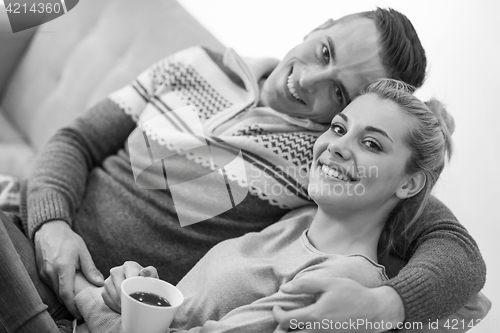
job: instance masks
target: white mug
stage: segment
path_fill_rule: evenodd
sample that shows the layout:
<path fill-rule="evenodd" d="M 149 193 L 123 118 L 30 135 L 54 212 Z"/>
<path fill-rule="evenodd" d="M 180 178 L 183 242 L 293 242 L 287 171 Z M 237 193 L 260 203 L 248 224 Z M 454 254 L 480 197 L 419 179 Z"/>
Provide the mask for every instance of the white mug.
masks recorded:
<path fill-rule="evenodd" d="M 157 279 L 149 277 L 133 277 L 124 280 L 121 286 L 121 302 L 122 330 L 126 333 L 164 333 L 169 327 L 177 311 L 185 299 L 180 291 L 174 286 L 167 282 Z M 168 301 L 171 306 L 156 306 L 141 302 L 130 296 L 132 294 L 139 292 L 152 293 L 162 297 Z"/>

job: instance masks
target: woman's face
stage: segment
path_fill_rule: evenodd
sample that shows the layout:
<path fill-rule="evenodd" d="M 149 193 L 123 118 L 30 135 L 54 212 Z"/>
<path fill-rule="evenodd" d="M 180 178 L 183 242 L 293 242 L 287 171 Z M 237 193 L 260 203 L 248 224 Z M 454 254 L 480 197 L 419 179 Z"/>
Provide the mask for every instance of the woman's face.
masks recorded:
<path fill-rule="evenodd" d="M 380 99 L 377 95 L 369 93 L 361 96 L 354 100 L 343 112 L 338 114 L 333 118 L 330 129 L 319 137 L 314 146 L 313 159 L 310 175 L 309 194 L 319 206 L 326 205 L 341 205 L 345 208 L 351 207 L 356 209 L 373 207 L 377 209 L 392 202 L 397 204 L 398 200 L 396 193 L 408 178 L 404 171 L 411 153 L 405 144 L 405 139 L 412 126 L 409 119 L 393 101 Z"/>

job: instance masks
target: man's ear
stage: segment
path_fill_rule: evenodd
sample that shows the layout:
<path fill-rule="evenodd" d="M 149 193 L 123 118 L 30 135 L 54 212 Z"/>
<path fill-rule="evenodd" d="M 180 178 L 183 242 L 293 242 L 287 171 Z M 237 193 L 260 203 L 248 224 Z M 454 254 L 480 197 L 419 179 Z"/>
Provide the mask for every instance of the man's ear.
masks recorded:
<path fill-rule="evenodd" d="M 396 196 L 401 199 L 404 199 L 412 197 L 420 192 L 423 188 L 425 186 L 426 180 L 425 174 L 421 172 L 417 172 L 406 179 L 399 187 L 396 192 Z"/>
<path fill-rule="evenodd" d="M 305 40 L 310 36 L 314 34 L 314 32 L 321 30 L 327 29 L 332 26 L 334 25 L 335 21 L 332 19 L 328 19 L 327 21 L 319 26 L 313 30 L 308 34 L 304 37 L 304 41 Z"/>

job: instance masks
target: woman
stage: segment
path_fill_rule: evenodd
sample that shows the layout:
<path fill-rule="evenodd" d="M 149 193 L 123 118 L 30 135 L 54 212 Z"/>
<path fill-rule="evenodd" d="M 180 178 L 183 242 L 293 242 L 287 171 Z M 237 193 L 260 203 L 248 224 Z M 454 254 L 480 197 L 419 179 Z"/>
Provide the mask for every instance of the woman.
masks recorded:
<path fill-rule="evenodd" d="M 287 218 L 258 233 L 253 233 L 221 243 L 210 250 L 177 285 L 187 298 L 170 327 L 191 332 L 205 331 L 272 332 L 277 327 L 271 311 L 275 305 L 290 310 L 313 302 L 312 296 L 285 294 L 279 290 L 280 285 L 292 280 L 306 277 L 311 273 L 350 278 L 368 287 L 379 286 L 386 278 L 384 267 L 377 263 L 377 250 L 379 243 L 389 249 L 395 237 L 405 237 L 405 232 L 418 218 L 444 166 L 446 154 L 451 154 L 450 134 L 454 124 L 437 102 L 432 103 L 433 111 L 413 96 L 411 87 L 394 80 L 382 80 L 369 86 L 366 92 L 333 119 L 330 129 L 318 138 L 315 144 L 310 176 L 309 193 L 319 208 L 304 208 L 290 213 Z M 120 312 L 120 285 L 124 279 L 145 273 L 141 265 L 128 261 L 122 266 L 113 268 L 102 292 L 99 288 L 87 286 L 84 279 L 77 279 L 76 303 L 86 320 L 91 332 L 108 332 L 120 329 L 120 316 L 109 309 Z M 150 274 L 156 275 L 155 269 L 149 269 Z"/>

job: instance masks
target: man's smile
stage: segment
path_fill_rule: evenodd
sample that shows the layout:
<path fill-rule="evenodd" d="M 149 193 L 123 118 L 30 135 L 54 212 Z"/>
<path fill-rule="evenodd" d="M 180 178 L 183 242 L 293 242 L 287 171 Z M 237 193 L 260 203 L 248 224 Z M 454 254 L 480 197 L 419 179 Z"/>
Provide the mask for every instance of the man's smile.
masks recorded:
<path fill-rule="evenodd" d="M 306 103 L 300 98 L 300 97 L 295 86 L 295 84 L 293 78 L 293 72 L 288 76 L 287 81 L 287 87 L 289 92 L 291 96 L 300 102 L 304 104 Z"/>

